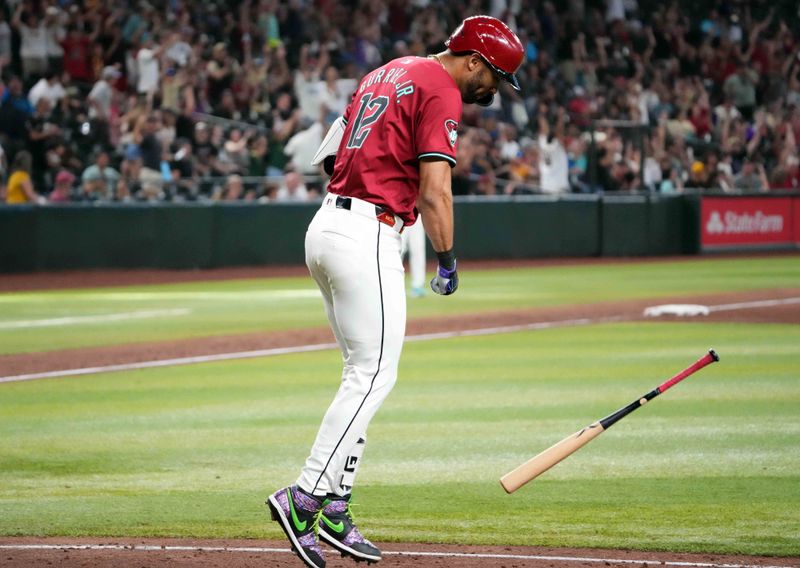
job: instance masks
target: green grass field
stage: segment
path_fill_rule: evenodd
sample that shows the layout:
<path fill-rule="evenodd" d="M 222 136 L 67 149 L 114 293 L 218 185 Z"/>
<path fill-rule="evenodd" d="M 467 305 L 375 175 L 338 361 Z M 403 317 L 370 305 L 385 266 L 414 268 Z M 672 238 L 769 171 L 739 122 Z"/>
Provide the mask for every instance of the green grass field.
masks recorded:
<path fill-rule="evenodd" d="M 406 344 L 398 384 L 370 427 L 370 439 L 355 496 L 357 517 L 373 540 L 598 547 L 785 555 L 800 555 L 800 324 L 647 323 L 590 326 Z M 327 352 L 59 379 L 0 384 L 0 535 L 153 536 L 280 538 L 280 529 L 268 520 L 262 501 L 269 493 L 295 479 L 338 382 L 340 355 Z M 321 303 L 305 278 L 0 294 L 0 348 L 6 353 L 324 325 Z M 498 270 L 465 274 L 458 295 L 410 301 L 410 317 L 621 299 L 799 286 L 800 257 L 786 257 Z M 623 421 L 563 463 L 509 497 L 499 488 L 498 477 L 535 453 L 636 398 L 704 354 L 708 347 L 716 348 L 722 359 Z M 25 328 L 13 322 L 175 308 L 189 310 L 175 317 Z"/>

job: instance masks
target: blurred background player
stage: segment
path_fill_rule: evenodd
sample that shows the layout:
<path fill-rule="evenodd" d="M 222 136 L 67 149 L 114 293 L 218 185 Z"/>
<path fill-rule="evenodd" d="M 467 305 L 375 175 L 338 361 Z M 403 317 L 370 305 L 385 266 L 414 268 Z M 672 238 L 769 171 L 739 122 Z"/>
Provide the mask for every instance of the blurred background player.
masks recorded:
<path fill-rule="evenodd" d="M 402 236 L 403 256 L 407 255 L 410 275 L 410 295 L 413 297 L 421 297 L 425 295 L 426 246 L 426 236 L 421 216 L 418 216 L 417 221 L 414 225 L 405 228 Z"/>

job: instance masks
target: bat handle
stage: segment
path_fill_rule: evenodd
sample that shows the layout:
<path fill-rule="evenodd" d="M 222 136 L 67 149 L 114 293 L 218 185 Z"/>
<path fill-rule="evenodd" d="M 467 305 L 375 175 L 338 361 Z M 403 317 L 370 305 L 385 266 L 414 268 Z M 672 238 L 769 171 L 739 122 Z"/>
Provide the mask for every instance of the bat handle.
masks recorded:
<path fill-rule="evenodd" d="M 684 379 L 711 363 L 720 361 L 720 358 L 714 349 L 710 349 L 709 352 L 689 367 L 679 373 L 662 384 L 657 389 L 659 393 L 662 393 Z"/>

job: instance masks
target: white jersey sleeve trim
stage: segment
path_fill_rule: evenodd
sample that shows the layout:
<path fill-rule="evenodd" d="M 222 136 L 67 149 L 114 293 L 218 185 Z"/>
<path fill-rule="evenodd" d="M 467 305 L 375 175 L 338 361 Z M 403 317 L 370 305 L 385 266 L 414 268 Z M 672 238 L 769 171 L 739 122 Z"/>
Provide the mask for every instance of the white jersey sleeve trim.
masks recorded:
<path fill-rule="evenodd" d="M 418 159 L 421 159 L 427 157 L 441 158 L 447 161 L 451 164 L 451 167 L 454 167 L 456 164 L 456 159 L 446 154 L 435 152 L 427 152 L 418 155 Z"/>

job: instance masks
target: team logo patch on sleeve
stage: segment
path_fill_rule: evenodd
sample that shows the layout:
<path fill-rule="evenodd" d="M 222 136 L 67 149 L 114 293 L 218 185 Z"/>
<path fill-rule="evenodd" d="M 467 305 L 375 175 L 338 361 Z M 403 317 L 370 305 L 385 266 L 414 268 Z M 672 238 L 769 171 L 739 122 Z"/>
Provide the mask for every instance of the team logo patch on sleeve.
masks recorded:
<path fill-rule="evenodd" d="M 458 123 L 451 119 L 445 121 L 444 125 L 448 138 L 450 145 L 454 147 L 456 143 L 458 135 L 457 128 L 458 130 Z"/>

